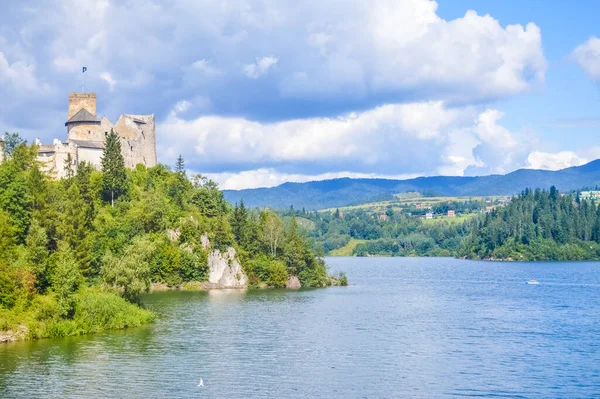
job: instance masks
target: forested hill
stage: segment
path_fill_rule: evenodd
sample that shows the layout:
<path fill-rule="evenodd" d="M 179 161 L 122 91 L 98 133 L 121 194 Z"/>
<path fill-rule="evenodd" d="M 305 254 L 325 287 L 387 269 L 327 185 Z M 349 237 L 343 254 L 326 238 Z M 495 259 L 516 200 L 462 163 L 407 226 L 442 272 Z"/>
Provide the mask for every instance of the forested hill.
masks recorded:
<path fill-rule="evenodd" d="M 475 218 L 466 226 L 470 232 L 463 240 L 455 255 L 469 258 L 527 260 L 591 260 L 600 258 L 600 210 L 593 201 L 580 200 L 579 196 L 562 195 L 552 186 L 550 191 L 526 190 L 516 197 L 506 206 L 479 218 Z"/>
<path fill-rule="evenodd" d="M 452 177 L 448 176 L 424 177 L 405 180 L 373 179 L 357 179 L 345 178 L 303 183 L 286 183 L 276 187 L 240 190 L 225 190 L 224 195 L 229 202 L 235 203 L 243 199 L 248 207 L 264 206 L 281 209 L 293 206 L 297 209 L 303 208 L 310 210 L 344 206 L 367 202 L 377 197 L 414 190 L 432 192 L 437 195 L 454 196 L 513 195 L 527 188 L 535 188 L 548 189 L 553 186 L 562 191 L 576 190 L 585 187 L 600 186 L 600 159 L 584 165 L 556 171 L 521 169 L 506 175 L 495 175 L 472 177 Z"/>

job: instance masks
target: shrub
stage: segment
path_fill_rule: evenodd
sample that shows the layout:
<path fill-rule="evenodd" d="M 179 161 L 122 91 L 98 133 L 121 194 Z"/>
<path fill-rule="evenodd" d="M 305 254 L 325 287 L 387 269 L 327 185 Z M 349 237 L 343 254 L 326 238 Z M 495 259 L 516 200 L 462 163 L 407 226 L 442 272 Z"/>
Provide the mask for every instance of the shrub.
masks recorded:
<path fill-rule="evenodd" d="M 289 279 L 289 276 L 286 267 L 284 263 L 280 261 L 271 261 L 269 267 L 269 278 L 268 276 L 267 284 L 272 287 L 281 288 L 285 287 Z"/>

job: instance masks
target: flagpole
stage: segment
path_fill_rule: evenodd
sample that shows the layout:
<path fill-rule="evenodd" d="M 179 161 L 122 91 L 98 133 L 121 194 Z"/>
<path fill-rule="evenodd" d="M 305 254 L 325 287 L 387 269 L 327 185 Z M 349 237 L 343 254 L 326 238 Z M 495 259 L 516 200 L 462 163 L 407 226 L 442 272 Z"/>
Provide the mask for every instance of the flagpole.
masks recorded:
<path fill-rule="evenodd" d="M 82 93 L 84 93 L 84 76 L 86 75 L 84 75 L 87 69 L 88 68 L 84 66 L 83 68 L 82 66 L 82 75 L 81 79 L 82 87 Z"/>

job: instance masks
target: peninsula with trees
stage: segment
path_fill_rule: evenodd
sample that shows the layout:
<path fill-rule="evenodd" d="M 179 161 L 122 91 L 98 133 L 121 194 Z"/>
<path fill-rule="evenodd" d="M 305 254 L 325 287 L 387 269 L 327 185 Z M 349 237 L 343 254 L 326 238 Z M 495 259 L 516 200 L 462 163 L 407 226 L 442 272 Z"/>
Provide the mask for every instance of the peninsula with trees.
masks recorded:
<path fill-rule="evenodd" d="M 247 209 L 242 202 L 234 206 L 228 203 L 215 183 L 200 175 L 188 178 L 183 158 L 179 157 L 174 170 L 160 164 L 150 167 L 138 164 L 132 169 L 126 167 L 119 136 L 112 129 L 105 139 L 99 170 L 88 162 L 80 162 L 75 169 L 70 161 L 64 163 L 61 180 L 54 179 L 43 170 L 37 144 L 29 145 L 17 134 L 5 134 L 2 150 L 3 161 L 0 165 L 0 341 L 68 336 L 141 325 L 153 320 L 156 315 L 143 307 L 142 297 L 154 284 L 169 288 L 316 287 L 344 283 L 345 279 L 329 277 L 324 261 L 318 257 L 293 218 L 282 218 L 272 211 Z"/>

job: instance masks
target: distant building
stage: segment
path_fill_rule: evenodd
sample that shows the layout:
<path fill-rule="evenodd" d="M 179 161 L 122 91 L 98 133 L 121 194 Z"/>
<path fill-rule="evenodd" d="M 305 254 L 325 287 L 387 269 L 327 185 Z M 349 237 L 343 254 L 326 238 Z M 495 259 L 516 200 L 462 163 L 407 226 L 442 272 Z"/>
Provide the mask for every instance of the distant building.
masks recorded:
<path fill-rule="evenodd" d="M 600 199 L 600 191 L 582 191 L 580 194 L 580 199 L 586 199 L 595 200 Z"/>
<path fill-rule="evenodd" d="M 381 213 L 379 216 L 379 220 L 383 221 L 387 221 L 389 218 L 385 213 Z"/>
<path fill-rule="evenodd" d="M 431 212 L 427 212 L 425 216 L 425 219 L 432 219 L 433 217 L 433 213 Z"/>
<path fill-rule="evenodd" d="M 423 203 L 417 203 L 416 206 L 417 209 L 423 209 L 424 207 Z"/>
<path fill-rule="evenodd" d="M 448 210 L 447 215 L 447 217 L 452 218 L 456 217 L 455 216 L 455 211 L 453 210 Z"/>
<path fill-rule="evenodd" d="M 485 212 L 488 213 L 493 211 L 497 208 L 494 206 L 488 206 L 485 208 Z"/>

